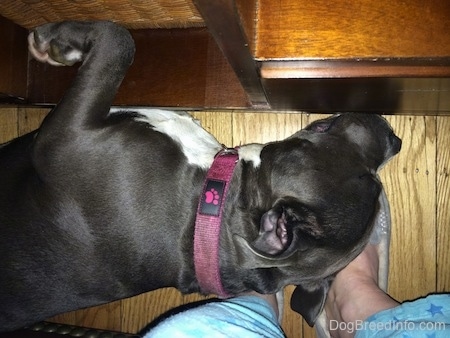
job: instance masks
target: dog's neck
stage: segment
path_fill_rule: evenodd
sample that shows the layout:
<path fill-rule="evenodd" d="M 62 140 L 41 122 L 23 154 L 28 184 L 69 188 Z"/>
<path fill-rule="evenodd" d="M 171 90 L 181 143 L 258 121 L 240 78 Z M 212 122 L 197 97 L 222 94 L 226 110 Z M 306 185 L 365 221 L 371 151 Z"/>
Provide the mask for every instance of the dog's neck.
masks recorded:
<path fill-rule="evenodd" d="M 237 162 L 239 157 L 236 149 L 229 149 L 225 148 L 217 154 L 212 165 L 208 171 L 198 206 L 196 218 L 194 237 L 194 260 L 196 277 L 201 289 L 202 293 L 212 293 L 224 298 L 229 296 L 223 287 L 220 276 L 219 265 L 219 239 L 222 214 L 226 197 L 231 179 Z"/>

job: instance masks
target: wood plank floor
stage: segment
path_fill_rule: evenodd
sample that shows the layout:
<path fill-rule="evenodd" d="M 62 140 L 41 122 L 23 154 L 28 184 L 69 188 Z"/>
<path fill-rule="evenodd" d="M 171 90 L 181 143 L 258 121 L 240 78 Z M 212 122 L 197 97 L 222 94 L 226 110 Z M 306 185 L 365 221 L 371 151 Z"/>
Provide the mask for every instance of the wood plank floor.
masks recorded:
<path fill-rule="evenodd" d="M 393 226 L 390 259 L 389 293 L 396 299 L 400 301 L 416 298 L 434 292 L 450 291 L 450 214 L 449 210 L 450 202 L 450 116 L 386 116 L 403 142 L 402 150 L 380 173 L 391 204 Z M 157 316 L 175 306 L 203 298 L 197 295 L 184 296 L 172 289 L 163 289 L 102 306 L 60 315 L 51 320 L 71 324 L 129 332 L 137 332 Z M 219 141 L 229 146 L 233 146 L 250 142 L 264 142 L 281 139 L 290 135 L 313 120 L 323 116 L 297 113 L 265 113 L 234 111 L 226 112 L 197 112 L 193 113 L 202 123 L 204 127 L 217 137 Z M 36 128 L 46 113 L 46 109 L 26 108 L 0 108 L 0 142 L 6 141 L 16 136 Z M 314 331 L 305 325 L 299 316 L 291 311 L 286 304 L 283 327 L 289 338 L 314 337 Z M 286 293 L 287 301 L 293 288 L 288 286 Z"/>

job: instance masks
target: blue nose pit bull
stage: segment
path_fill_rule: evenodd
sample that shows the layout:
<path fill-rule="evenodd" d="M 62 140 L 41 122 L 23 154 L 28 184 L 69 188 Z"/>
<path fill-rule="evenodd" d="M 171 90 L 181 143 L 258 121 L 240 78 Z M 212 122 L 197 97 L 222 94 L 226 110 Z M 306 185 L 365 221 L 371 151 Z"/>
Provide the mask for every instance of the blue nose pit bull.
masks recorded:
<path fill-rule="evenodd" d="M 194 227 L 200 197 L 210 204 L 220 200 L 218 189 L 204 191 L 204 181 L 216 155 L 224 148 L 187 114 L 154 109 L 110 110 L 110 105 L 134 55 L 134 44 L 127 30 L 108 22 L 67 22 L 41 26 L 30 34 L 30 51 L 39 60 L 53 64 L 69 65 L 82 61 L 77 76 L 59 104 L 51 111 L 38 130 L 0 146 L 0 327 L 2 331 L 12 330 L 59 313 L 108 302 L 163 287 L 175 287 L 185 293 L 208 291 L 200 287 L 194 262 Z M 309 305 L 301 312 L 313 324 L 332 276 L 358 255 L 368 240 L 381 186 L 376 176 L 377 170 L 399 151 L 401 143 L 385 120 L 378 115 L 364 114 L 342 114 L 315 122 L 283 141 L 240 146 L 235 152 L 236 158 L 221 206 L 217 253 L 219 282 L 228 296 L 252 290 L 262 293 L 275 293 L 288 284 L 298 285 L 302 295 L 312 295 Z"/>

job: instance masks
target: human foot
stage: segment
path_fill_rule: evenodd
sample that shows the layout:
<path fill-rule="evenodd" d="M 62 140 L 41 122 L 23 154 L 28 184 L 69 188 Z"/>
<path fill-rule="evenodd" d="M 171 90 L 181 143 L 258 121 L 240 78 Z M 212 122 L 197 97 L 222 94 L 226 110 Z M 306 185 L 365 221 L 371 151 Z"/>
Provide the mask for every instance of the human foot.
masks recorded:
<path fill-rule="evenodd" d="M 325 306 L 331 337 L 353 337 L 355 333 L 354 329 L 356 325 L 375 313 L 398 305 L 399 304 L 378 287 L 378 258 L 377 247 L 369 243 L 362 253 L 344 269 L 338 273 L 330 288 Z"/>

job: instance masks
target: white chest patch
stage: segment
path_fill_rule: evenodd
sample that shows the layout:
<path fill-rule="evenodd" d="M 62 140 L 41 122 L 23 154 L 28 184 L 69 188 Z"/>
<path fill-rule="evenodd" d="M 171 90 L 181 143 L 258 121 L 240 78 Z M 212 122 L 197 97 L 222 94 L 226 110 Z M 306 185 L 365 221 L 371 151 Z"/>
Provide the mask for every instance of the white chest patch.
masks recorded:
<path fill-rule="evenodd" d="M 174 111 L 158 109 L 138 108 L 132 108 L 129 109 L 111 108 L 110 113 L 129 111 L 140 115 L 134 120 L 152 125 L 154 130 L 166 134 L 178 143 L 189 163 L 204 169 L 209 169 L 213 161 L 215 156 L 223 147 L 213 136 L 200 126 L 200 122 L 187 113 L 182 111 Z M 260 166 L 261 162 L 260 154 L 264 146 L 263 144 L 249 144 L 238 147 L 239 159 L 254 163 L 252 165 L 256 168 Z"/>
<path fill-rule="evenodd" d="M 222 148 L 221 144 L 209 133 L 201 127 L 200 123 L 187 113 L 180 111 L 173 111 L 157 109 L 137 108 L 126 109 L 128 111 L 137 113 L 141 116 L 136 117 L 134 120 L 152 125 L 154 130 L 165 134 L 178 143 L 189 163 L 208 170 L 211 165 L 217 152 Z M 111 108 L 110 114 L 120 111 L 125 111 L 125 109 Z"/>
<path fill-rule="evenodd" d="M 239 157 L 240 159 L 253 162 L 253 166 L 256 168 L 260 166 L 261 163 L 261 159 L 260 155 L 262 150 L 264 146 L 263 144 L 249 144 L 247 145 L 242 146 L 238 149 Z"/>

